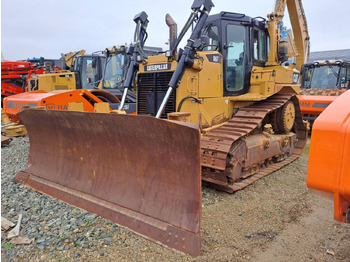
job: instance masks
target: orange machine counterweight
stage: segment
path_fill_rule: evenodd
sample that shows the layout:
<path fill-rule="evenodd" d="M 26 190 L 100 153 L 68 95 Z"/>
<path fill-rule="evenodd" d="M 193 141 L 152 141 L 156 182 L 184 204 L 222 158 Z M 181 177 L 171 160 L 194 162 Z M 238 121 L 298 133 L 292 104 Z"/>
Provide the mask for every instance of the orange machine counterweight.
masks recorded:
<path fill-rule="evenodd" d="M 311 138 L 311 142 L 307 178 L 307 186 L 322 195 L 327 195 L 334 199 L 334 217 L 337 221 L 350 223 L 350 105 L 350 89 L 334 100 L 315 121 Z"/>
<path fill-rule="evenodd" d="M 69 107 L 69 103 L 74 102 L 83 102 L 84 111 L 94 112 L 94 103 L 100 103 L 105 102 L 100 99 L 87 90 L 78 89 L 80 90 L 58 90 L 50 92 L 42 91 L 35 91 L 23 93 L 13 96 L 4 99 L 4 112 L 8 115 L 12 122 L 19 122 L 20 120 L 17 114 L 22 108 L 27 107 L 37 107 L 44 106 L 48 110 L 59 110 L 68 111 Z"/>

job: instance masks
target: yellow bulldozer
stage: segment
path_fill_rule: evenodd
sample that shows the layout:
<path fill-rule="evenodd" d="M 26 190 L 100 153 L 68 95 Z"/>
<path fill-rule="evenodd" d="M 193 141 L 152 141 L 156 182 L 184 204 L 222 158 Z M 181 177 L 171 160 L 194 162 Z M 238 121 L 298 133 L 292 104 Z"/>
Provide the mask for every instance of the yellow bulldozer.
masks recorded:
<path fill-rule="evenodd" d="M 252 18 L 243 14 L 224 12 L 209 16 L 213 4 L 211 0 L 194 0 L 191 14 L 179 35 L 170 41 L 170 50 L 161 55 L 142 58 L 142 45 L 137 41 L 131 46 L 134 50 L 123 87 L 126 95 L 132 81 L 137 75 L 137 115 L 106 113 L 50 111 L 35 109 L 24 110 L 18 114 L 28 130 L 30 142 L 30 158 L 26 169 L 17 174 L 15 181 L 102 216 L 137 233 L 173 249 L 196 256 L 200 255 L 201 180 L 213 187 L 231 193 L 244 187 L 298 158 L 306 142 L 307 130 L 303 121 L 296 95 L 300 92 L 299 71 L 308 56 L 309 39 L 304 11 L 300 0 L 288 0 L 276 1 L 275 10 L 265 19 L 261 17 Z M 294 32 L 286 30 L 282 23 L 286 5 Z M 184 49 L 178 49 L 178 45 L 190 27 L 193 31 Z M 137 21 L 141 30 L 148 24 L 147 17 L 142 16 Z M 295 56 L 297 64 L 285 64 L 289 56 Z M 125 102 L 124 95 L 119 106 L 121 110 Z"/>

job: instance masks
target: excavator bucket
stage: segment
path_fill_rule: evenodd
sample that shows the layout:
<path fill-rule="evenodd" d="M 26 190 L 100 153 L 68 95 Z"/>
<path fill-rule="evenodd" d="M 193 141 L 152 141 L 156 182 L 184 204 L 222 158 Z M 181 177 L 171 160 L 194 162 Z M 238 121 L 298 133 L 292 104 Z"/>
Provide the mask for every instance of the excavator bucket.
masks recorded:
<path fill-rule="evenodd" d="M 200 134 L 198 129 L 170 121 L 145 116 L 84 112 L 49 111 L 31 108 L 23 110 L 18 114 L 28 130 L 30 142 L 29 162 L 25 170 L 16 175 L 15 182 L 21 183 L 43 193 L 50 195 L 70 204 L 97 214 L 152 240 L 173 249 L 195 256 L 201 255 L 200 238 L 201 196 L 200 158 Z"/>

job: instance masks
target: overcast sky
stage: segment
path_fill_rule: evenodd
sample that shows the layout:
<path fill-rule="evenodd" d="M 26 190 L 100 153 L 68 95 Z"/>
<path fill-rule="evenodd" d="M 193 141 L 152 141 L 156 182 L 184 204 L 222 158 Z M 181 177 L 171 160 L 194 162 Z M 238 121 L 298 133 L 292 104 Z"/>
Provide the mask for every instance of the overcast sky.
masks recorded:
<path fill-rule="evenodd" d="M 61 53 L 85 49 L 89 53 L 101 50 L 113 45 L 131 43 L 135 26 L 132 18 L 141 11 L 146 11 L 149 17 L 148 33 L 149 37 L 145 45 L 152 46 L 166 47 L 165 43 L 168 39 L 168 28 L 165 23 L 165 14 L 169 12 L 178 24 L 178 33 L 191 12 L 190 11 L 193 0 L 155 0 L 151 1 L 133 0 L 126 1 L 110 0 L 93 1 L 89 0 L 60 0 L 56 1 L 44 0 L 1 0 L 1 51 L 6 60 L 16 60 L 42 56 L 46 58 L 59 58 Z M 349 20 L 350 0 L 303 0 L 311 41 L 311 51 L 346 49 L 350 48 Z M 215 5 L 210 14 L 226 11 L 242 13 L 253 17 L 260 16 L 264 17 L 273 11 L 274 0 L 213 0 Z"/>

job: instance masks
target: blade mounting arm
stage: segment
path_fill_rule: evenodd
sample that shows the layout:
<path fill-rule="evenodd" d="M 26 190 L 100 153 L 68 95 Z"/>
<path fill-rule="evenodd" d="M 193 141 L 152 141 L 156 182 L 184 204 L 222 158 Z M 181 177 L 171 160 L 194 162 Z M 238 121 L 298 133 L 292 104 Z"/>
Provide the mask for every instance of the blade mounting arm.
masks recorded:
<path fill-rule="evenodd" d="M 187 67 L 191 67 L 193 64 L 193 58 L 196 52 L 196 50 L 199 46 L 200 42 L 198 41 L 200 37 L 201 31 L 209 15 L 210 11 L 214 5 L 211 0 L 195 0 L 191 8 L 192 12 L 190 17 L 188 21 L 194 21 L 198 14 L 200 13 L 200 15 L 188 41 L 183 51 L 179 56 L 178 64 L 170 81 L 168 86 L 169 86 L 166 94 L 156 115 L 156 118 L 159 118 L 164 110 L 168 100 L 173 90 L 173 89 L 177 88 Z M 186 33 L 190 26 L 187 22 L 176 42 L 180 42 L 182 37 Z"/>

